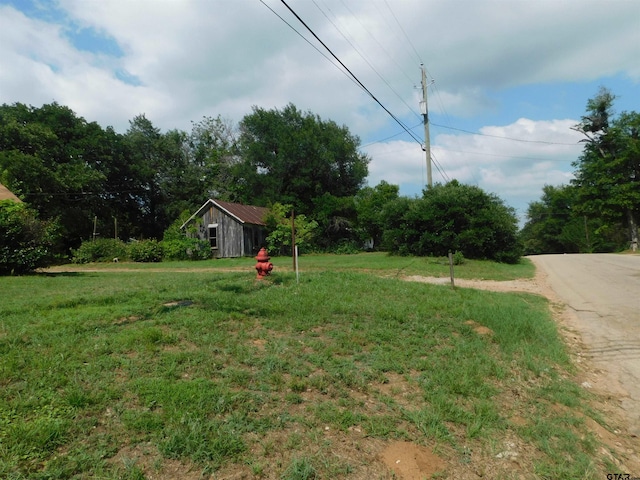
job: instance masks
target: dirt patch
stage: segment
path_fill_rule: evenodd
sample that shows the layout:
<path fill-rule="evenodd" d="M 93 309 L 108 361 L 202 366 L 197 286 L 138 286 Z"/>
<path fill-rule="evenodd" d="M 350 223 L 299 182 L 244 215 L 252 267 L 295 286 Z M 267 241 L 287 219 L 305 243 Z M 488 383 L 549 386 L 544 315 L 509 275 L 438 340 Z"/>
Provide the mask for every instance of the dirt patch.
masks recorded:
<path fill-rule="evenodd" d="M 538 269 L 536 275 L 533 279 L 522 279 L 507 281 L 477 280 L 463 279 L 455 279 L 455 286 L 462 288 L 472 288 L 476 289 L 500 292 L 522 292 L 538 294 L 550 298 L 548 297 L 555 294 L 546 283 L 543 273 Z M 446 286 L 450 286 L 450 279 L 442 277 L 428 277 L 415 275 L 402 277 L 403 280 L 416 282 L 427 283 Z"/>
<path fill-rule="evenodd" d="M 489 328 L 478 323 L 472 320 L 468 320 L 464 324 L 471 326 L 474 331 L 475 332 L 479 335 L 484 336 L 489 336 L 493 335 L 494 331 Z"/>
<path fill-rule="evenodd" d="M 429 448 L 406 442 L 395 442 L 388 446 L 380 455 L 383 462 L 399 479 L 406 480 L 422 480 L 426 478 L 431 478 L 433 475 L 444 471 L 446 466 L 446 462 L 437 455 Z"/>
<path fill-rule="evenodd" d="M 144 473 L 144 478 L 151 480 L 172 480 L 176 479 L 187 480 L 200 480 L 209 476 L 203 476 L 202 469 L 192 464 L 164 458 L 152 444 L 139 444 L 134 446 L 125 446 L 109 461 L 120 469 L 132 475 L 133 479 L 133 470 L 136 469 Z"/>

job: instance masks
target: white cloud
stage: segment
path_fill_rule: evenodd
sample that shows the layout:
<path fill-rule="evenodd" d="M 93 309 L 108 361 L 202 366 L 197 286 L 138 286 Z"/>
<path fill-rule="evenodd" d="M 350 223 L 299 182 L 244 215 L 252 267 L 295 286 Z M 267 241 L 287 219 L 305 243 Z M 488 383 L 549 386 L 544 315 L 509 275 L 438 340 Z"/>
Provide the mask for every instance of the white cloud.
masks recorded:
<path fill-rule="evenodd" d="M 577 120 L 557 120 L 583 113 L 564 109 L 566 100 L 553 89 L 559 81 L 577 84 L 616 74 L 640 83 L 638 59 L 640 2 L 629 0 L 571 0 L 557 1 L 493 0 L 423 0 L 347 2 L 293 2 L 292 7 L 381 102 L 409 127 L 416 123 L 420 61 L 437 80 L 428 100 L 433 114 L 454 117 L 446 123 L 459 128 L 459 119 L 472 121 L 481 134 L 551 142 L 555 144 L 517 142 L 432 128 L 433 155 L 449 177 L 478 185 L 522 204 L 538 197 L 543 183 L 566 183 L 581 147 L 556 144 L 575 142 L 577 135 L 568 128 Z M 255 106 L 278 109 L 290 103 L 346 126 L 366 142 L 398 133 L 400 127 L 365 93 L 257 0 L 100 1 L 58 0 L 56 15 L 49 15 L 47 21 L 29 18 L 10 6 L 0 4 L 0 102 L 38 105 L 55 101 L 70 107 L 79 115 L 124 132 L 133 116 L 143 113 L 160 129 L 190 129 L 190 122 L 218 114 L 237 122 Z M 424 155 L 417 142 L 393 140 L 365 148 L 372 157 L 370 182 L 375 185 L 381 178 L 418 193 L 426 178 Z M 68 29 L 89 29 L 119 45 L 122 56 L 77 50 L 67 37 Z M 263 0 L 321 50 L 322 48 L 278 0 Z M 502 98 L 499 94 L 536 85 L 537 92 L 529 98 Z M 629 102 L 635 101 L 637 90 L 626 93 Z M 136 82 L 123 81 L 123 74 L 136 78 Z M 436 167 L 433 180 L 443 180 Z M 573 88 L 565 86 L 565 97 Z"/>
<path fill-rule="evenodd" d="M 476 185 L 488 192 L 496 194 L 522 214 L 530 202 L 539 198 L 544 185 L 568 184 L 573 176 L 571 163 L 578 157 L 582 149 L 580 134 L 570 129 L 578 121 L 570 119 L 545 121 L 538 121 L 522 118 L 512 124 L 503 126 L 487 126 L 480 131 L 481 135 L 456 134 L 438 134 L 432 140 L 432 153 L 446 177 L 442 176 L 436 165 L 432 167 L 434 183 L 442 183 L 454 178 L 463 183 Z M 426 183 L 426 156 L 417 143 L 401 141 L 371 144 L 365 149 L 371 158 L 369 184 L 373 187 L 383 180 L 393 184 L 405 184 L 405 194 L 419 194 Z"/>

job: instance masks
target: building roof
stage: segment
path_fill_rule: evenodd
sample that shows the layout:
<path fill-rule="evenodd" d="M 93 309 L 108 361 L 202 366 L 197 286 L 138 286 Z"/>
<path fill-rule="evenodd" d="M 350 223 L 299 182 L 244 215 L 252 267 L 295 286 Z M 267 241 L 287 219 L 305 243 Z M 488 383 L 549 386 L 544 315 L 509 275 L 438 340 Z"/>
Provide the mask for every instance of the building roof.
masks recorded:
<path fill-rule="evenodd" d="M 220 208 L 238 220 L 242 223 L 245 223 L 257 225 L 265 225 L 264 218 L 268 210 L 267 208 L 220 201 L 216 200 L 210 200 Z"/>
<path fill-rule="evenodd" d="M 19 203 L 22 203 L 22 201 L 6 187 L 0 183 L 0 200 L 12 200 Z"/>
<path fill-rule="evenodd" d="M 221 210 L 243 224 L 265 225 L 264 218 L 268 210 L 267 208 L 255 206 L 221 201 L 219 200 L 209 199 L 201 206 L 199 210 L 192 215 L 182 226 L 181 228 L 183 228 L 195 218 L 201 217 L 205 210 L 214 206 Z"/>

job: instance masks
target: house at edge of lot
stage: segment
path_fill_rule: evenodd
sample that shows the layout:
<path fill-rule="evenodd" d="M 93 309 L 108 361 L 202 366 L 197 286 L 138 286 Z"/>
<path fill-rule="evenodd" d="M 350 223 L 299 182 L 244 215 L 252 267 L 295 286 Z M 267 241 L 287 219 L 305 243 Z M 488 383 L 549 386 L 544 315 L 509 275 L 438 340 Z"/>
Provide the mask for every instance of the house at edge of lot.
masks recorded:
<path fill-rule="evenodd" d="M 19 203 L 22 203 L 22 201 L 6 187 L 2 184 L 0 182 L 0 201 L 5 200 L 12 200 Z"/>
<path fill-rule="evenodd" d="M 259 249 L 265 245 L 266 233 L 264 218 L 269 209 L 266 208 L 208 199 L 182 226 L 182 230 L 195 223 L 196 229 L 196 235 L 200 238 L 208 241 L 211 247 L 213 257 L 223 258 L 249 256 L 256 255 Z"/>

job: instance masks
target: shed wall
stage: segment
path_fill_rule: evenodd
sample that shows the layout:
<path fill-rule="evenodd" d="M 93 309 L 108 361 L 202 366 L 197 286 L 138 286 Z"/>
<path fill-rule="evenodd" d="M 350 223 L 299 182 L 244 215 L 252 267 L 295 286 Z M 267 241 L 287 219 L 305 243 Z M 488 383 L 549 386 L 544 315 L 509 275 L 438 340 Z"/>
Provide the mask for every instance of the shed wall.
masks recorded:
<path fill-rule="evenodd" d="M 255 255 L 261 246 L 263 246 L 266 237 L 264 228 L 258 225 L 245 224 L 244 225 L 215 207 L 211 206 L 202 216 L 198 231 L 199 238 L 209 241 L 209 233 L 208 226 L 211 224 L 218 224 L 217 249 L 212 251 L 212 256 L 219 258 L 239 257 L 247 255 Z"/>

